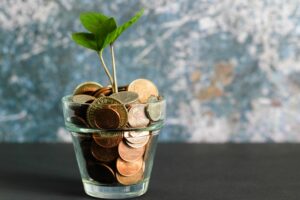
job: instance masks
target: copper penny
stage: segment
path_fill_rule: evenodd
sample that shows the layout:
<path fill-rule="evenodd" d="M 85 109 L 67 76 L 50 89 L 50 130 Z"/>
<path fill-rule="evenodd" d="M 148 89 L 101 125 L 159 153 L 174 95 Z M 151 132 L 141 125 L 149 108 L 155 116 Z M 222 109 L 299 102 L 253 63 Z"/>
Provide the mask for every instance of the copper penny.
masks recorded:
<path fill-rule="evenodd" d="M 86 103 L 90 103 L 94 101 L 95 97 L 93 96 L 88 95 L 84 94 L 80 94 L 78 95 L 74 95 L 72 98 L 73 102 L 81 104 Z"/>
<path fill-rule="evenodd" d="M 78 116 L 72 116 L 70 119 L 71 122 L 76 125 L 82 127 L 88 128 L 89 127 L 85 120 L 82 118 Z"/>
<path fill-rule="evenodd" d="M 73 116 L 77 116 L 83 119 L 87 122 L 86 117 L 87 110 L 89 106 L 88 104 L 81 104 L 75 103 L 71 103 L 69 106 L 70 109 L 74 111 L 74 113 L 72 113 Z"/>
<path fill-rule="evenodd" d="M 114 160 L 118 157 L 118 147 L 108 148 L 104 148 L 98 145 L 94 142 L 92 142 L 91 148 L 91 152 L 94 158 L 100 161 L 105 162 L 110 162 Z"/>
<path fill-rule="evenodd" d="M 119 113 L 112 109 L 106 108 L 101 108 L 94 111 L 94 123 L 97 128 L 110 129 L 114 129 L 119 127 L 120 122 L 120 118 Z"/>
<path fill-rule="evenodd" d="M 145 146 L 144 146 L 140 148 L 132 148 L 130 147 L 122 141 L 121 141 L 118 146 L 118 152 L 120 157 L 124 160 L 128 162 L 133 162 L 141 158 L 143 155 L 145 151 Z"/>
<path fill-rule="evenodd" d="M 145 127 L 149 124 L 150 120 L 147 117 L 145 113 L 145 106 L 147 105 L 139 104 L 132 104 L 130 110 L 129 108 L 128 117 L 128 122 L 130 126 L 136 128 L 141 127 Z"/>
<path fill-rule="evenodd" d="M 139 101 L 142 103 L 146 103 L 148 99 L 151 95 L 156 96 L 158 96 L 159 95 L 158 90 L 154 83 L 153 84 L 150 80 L 144 79 L 137 79 L 130 83 L 127 90 L 129 91 L 136 92 L 139 96 Z"/>
<path fill-rule="evenodd" d="M 80 84 L 75 88 L 75 89 L 73 93 L 73 95 L 84 94 L 92 95 L 97 89 L 102 88 L 102 85 L 98 84 L 100 83 L 94 82 L 85 82 Z"/>
<path fill-rule="evenodd" d="M 106 95 L 102 94 L 100 90 L 102 89 L 100 89 L 96 90 L 92 95 L 96 98 L 98 98 L 104 96 Z"/>
<path fill-rule="evenodd" d="M 144 172 L 142 168 L 139 171 L 139 172 L 132 176 L 123 176 L 117 172 L 116 174 L 116 178 L 119 183 L 123 185 L 132 185 L 137 183 L 143 179 Z"/>
<path fill-rule="evenodd" d="M 121 141 L 123 137 L 122 134 L 122 132 L 107 132 L 103 133 L 94 133 L 93 136 L 94 141 L 100 146 L 104 147 L 105 148 L 110 148 L 118 146 L 118 145 Z"/>
<path fill-rule="evenodd" d="M 90 105 L 87 110 L 87 120 L 90 126 L 94 128 L 97 128 L 97 124 L 96 126 L 95 122 L 98 121 L 100 120 L 95 120 L 96 115 L 95 112 L 98 112 L 99 109 L 103 109 L 103 108 L 107 109 L 112 109 L 118 113 L 119 115 L 119 124 L 118 128 L 124 127 L 126 124 L 128 120 L 128 116 L 126 107 L 119 101 L 113 98 L 104 96 L 106 97 L 100 97 L 94 100 L 95 101 L 91 104 Z"/>
<path fill-rule="evenodd" d="M 90 162 L 87 166 L 87 170 L 90 177 L 96 181 L 97 181 L 101 183 L 114 183 L 116 179 L 115 177 L 115 173 L 108 165 L 101 163 Z"/>
<path fill-rule="evenodd" d="M 99 97 L 108 95 L 112 93 L 112 88 L 108 87 L 104 87 L 102 88 L 101 88 L 94 92 L 93 95 L 94 97 L 99 98 Z"/>
<path fill-rule="evenodd" d="M 157 147 L 154 146 L 152 146 L 157 144 L 156 141 L 158 137 L 156 136 L 151 135 L 147 144 L 145 147 L 144 160 L 144 162 L 148 162 L 148 160 L 152 155 L 153 157 L 153 153 L 152 149 Z"/>
<path fill-rule="evenodd" d="M 124 176 L 130 176 L 134 175 L 139 172 L 143 165 L 143 159 L 141 158 L 133 162 L 129 162 L 125 161 L 120 158 L 118 158 L 116 162 L 116 167 L 119 173 Z"/>

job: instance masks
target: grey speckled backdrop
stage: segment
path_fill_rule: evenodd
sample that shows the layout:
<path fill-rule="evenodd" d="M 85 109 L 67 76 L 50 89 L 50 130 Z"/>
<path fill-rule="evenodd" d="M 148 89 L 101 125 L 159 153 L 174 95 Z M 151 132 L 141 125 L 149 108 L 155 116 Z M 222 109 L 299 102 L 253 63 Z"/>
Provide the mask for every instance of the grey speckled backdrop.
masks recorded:
<path fill-rule="evenodd" d="M 168 118 L 160 139 L 164 141 L 215 142 L 271 142 L 300 142 L 300 96 L 300 9 L 298 0 L 258 0 L 246 1 L 224 0 L 139 0 L 116 0 L 112 1 L 74 0 L 1 0 L 0 9 L 0 141 L 69 141 L 70 137 L 64 128 L 60 100 L 62 96 L 71 93 L 74 87 L 81 82 L 91 80 L 106 84 L 107 80 L 94 53 L 77 46 L 70 39 L 70 32 L 81 30 L 78 18 L 80 11 L 101 11 L 109 15 L 116 15 L 119 22 L 123 22 L 141 8 L 145 7 L 145 14 L 139 22 L 122 36 L 116 44 L 116 51 L 119 82 L 124 84 L 140 77 L 152 79 L 168 99 Z"/>

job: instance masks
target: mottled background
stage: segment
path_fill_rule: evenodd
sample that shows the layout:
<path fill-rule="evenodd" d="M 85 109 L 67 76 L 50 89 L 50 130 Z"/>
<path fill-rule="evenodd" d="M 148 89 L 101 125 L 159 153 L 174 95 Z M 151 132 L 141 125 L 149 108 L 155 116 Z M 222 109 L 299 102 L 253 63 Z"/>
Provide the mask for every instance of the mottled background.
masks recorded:
<path fill-rule="evenodd" d="M 167 98 L 168 106 L 168 114 L 166 124 L 160 138 L 163 141 L 213 142 L 300 142 L 300 100 L 300 9 L 298 0 L 256 0 L 246 1 L 224 0 L 209 0 L 205 1 L 195 0 L 117 0 L 111 1 L 77 0 L 0 0 L 0 141 L 70 141 L 70 137 L 64 128 L 60 100 L 62 96 L 71 93 L 74 87 L 81 82 L 91 80 L 107 84 L 107 80 L 95 53 L 75 45 L 70 39 L 70 33 L 82 30 L 78 18 L 80 11 L 99 11 L 115 16 L 121 24 L 141 8 L 145 7 L 145 14 L 139 22 L 121 36 L 116 44 L 116 51 L 119 83 L 126 84 L 137 78 L 142 77 L 153 80 Z"/>

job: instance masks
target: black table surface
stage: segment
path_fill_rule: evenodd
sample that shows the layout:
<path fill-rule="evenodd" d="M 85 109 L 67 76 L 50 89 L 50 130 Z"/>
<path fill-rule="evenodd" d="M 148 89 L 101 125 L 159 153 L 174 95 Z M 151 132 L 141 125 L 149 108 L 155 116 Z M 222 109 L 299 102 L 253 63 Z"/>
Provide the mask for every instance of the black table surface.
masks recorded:
<path fill-rule="evenodd" d="M 251 200 L 281 200 L 300 199 L 300 144 L 191 144 L 175 143 L 169 144 L 159 143 L 148 193 L 136 199 L 147 200 L 153 199 L 164 200 L 188 199 L 211 200 Z M 0 145 L 0 200 L 75 200 L 96 199 L 88 196 L 84 193 L 72 145 L 68 144 L 4 144 Z"/>

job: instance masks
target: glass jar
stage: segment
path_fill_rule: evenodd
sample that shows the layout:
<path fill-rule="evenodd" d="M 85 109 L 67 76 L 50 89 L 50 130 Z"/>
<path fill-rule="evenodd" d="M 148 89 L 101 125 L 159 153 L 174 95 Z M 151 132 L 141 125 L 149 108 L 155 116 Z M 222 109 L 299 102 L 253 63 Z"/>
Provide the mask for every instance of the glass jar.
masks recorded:
<path fill-rule="evenodd" d="M 89 195 L 94 197 L 112 199 L 116 199 L 136 197 L 142 195 L 147 191 L 150 179 L 159 133 L 164 124 L 166 104 L 165 100 L 161 99 L 155 102 L 149 103 L 136 103 L 129 105 L 108 105 L 113 108 L 120 106 L 126 109 L 126 113 L 133 107 L 139 107 L 143 108 L 144 115 L 148 117 L 149 123 L 145 125 L 145 119 L 142 124 L 137 123 L 137 128 L 133 128 L 127 124 L 121 128 L 110 129 L 94 128 L 90 128 L 87 117 L 87 110 L 91 104 L 87 103 L 76 103 L 72 101 L 72 96 L 66 96 L 62 98 L 64 117 L 66 128 L 70 131 L 77 160 L 85 192 Z M 136 123 L 143 119 L 136 116 Z M 143 127 L 139 126 L 144 123 Z"/>

